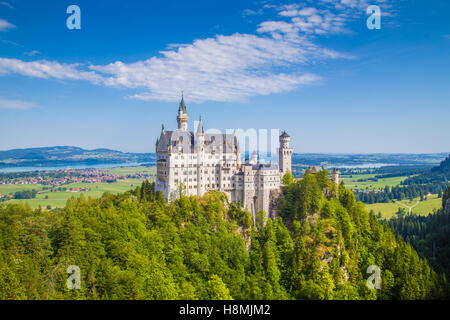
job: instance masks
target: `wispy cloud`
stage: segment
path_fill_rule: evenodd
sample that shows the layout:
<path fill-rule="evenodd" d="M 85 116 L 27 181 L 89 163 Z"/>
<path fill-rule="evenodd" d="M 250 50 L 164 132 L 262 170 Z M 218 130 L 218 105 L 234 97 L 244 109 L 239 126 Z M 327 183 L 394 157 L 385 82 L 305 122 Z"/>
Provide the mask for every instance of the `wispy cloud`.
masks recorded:
<path fill-rule="evenodd" d="M 365 13 L 364 7 L 366 0 L 344 0 L 338 1 L 318 0 L 312 8 L 310 0 L 300 4 L 279 6 L 265 5 L 264 9 L 275 11 L 276 18 L 259 23 L 255 34 L 245 34 L 219 35 L 209 38 L 196 40 L 190 44 L 179 44 L 169 45 L 166 50 L 146 60 L 129 63 L 118 61 L 105 65 L 65 64 L 54 61 L 41 60 L 29 62 L 16 59 L 0 58 L 0 74 L 15 73 L 30 77 L 81 80 L 85 80 L 106 86 L 127 88 L 134 91 L 127 97 L 144 100 L 176 101 L 179 97 L 179 92 L 184 90 L 188 99 L 193 102 L 216 101 L 242 101 L 249 97 L 291 91 L 301 86 L 313 84 L 321 80 L 321 76 L 308 72 L 309 65 L 332 59 L 350 58 L 349 54 L 335 51 L 317 44 L 317 36 L 345 31 L 347 23 Z M 386 2 L 380 0 L 372 2 Z M 254 14 L 248 10 L 247 14 Z"/>
<path fill-rule="evenodd" d="M 312 60 L 326 59 L 333 58 L 332 53 L 314 45 L 305 39 L 294 41 L 282 39 L 275 39 L 245 34 L 236 34 L 229 36 L 218 36 L 214 38 L 196 40 L 193 44 L 180 47 L 176 50 L 162 52 L 162 57 L 153 57 L 147 60 L 129 64 L 117 62 L 104 66 L 90 66 L 90 69 L 102 74 L 104 78 L 104 84 L 110 86 L 121 86 L 129 88 L 145 88 L 146 92 L 133 95 L 130 97 L 146 100 L 166 100 L 173 101 L 178 99 L 180 90 L 184 90 L 189 100 L 200 102 L 208 100 L 221 101 L 237 101 L 253 95 L 264 95 L 292 90 L 301 85 L 310 84 L 320 79 L 318 76 L 304 73 L 301 66 Z"/>
<path fill-rule="evenodd" d="M 261 15 L 263 14 L 263 10 L 261 9 L 256 10 L 248 9 L 244 9 L 242 13 L 242 14 L 244 17 L 248 16 L 257 15 Z"/>
<path fill-rule="evenodd" d="M 6 6 L 7 7 L 11 9 L 15 9 L 14 8 L 9 2 L 1 1 L 0 0 L 0 5 Z"/>
<path fill-rule="evenodd" d="M 0 109 L 16 109 L 20 110 L 29 109 L 36 107 L 36 104 L 32 102 L 17 100 L 9 100 L 0 98 Z"/>
<path fill-rule="evenodd" d="M 20 47 L 24 47 L 22 45 L 16 42 L 8 40 L 4 40 L 3 38 L 2 42 L 6 44 Z"/>
<path fill-rule="evenodd" d="M 57 79 L 80 80 L 87 80 L 96 83 L 101 83 L 101 77 L 94 72 L 80 70 L 81 64 L 63 64 L 53 61 L 40 60 L 38 61 L 27 62 L 17 59 L 0 58 L 0 75 L 14 73 L 26 76 L 41 78 L 46 79 L 52 78 Z"/>
<path fill-rule="evenodd" d="M 280 38 L 276 39 L 245 34 L 236 34 L 229 36 L 219 36 L 212 38 L 197 40 L 191 45 L 184 45 L 174 50 L 161 52 L 161 56 L 127 64 L 119 61 L 106 65 L 95 65 L 67 64 L 43 60 L 28 62 L 17 59 L 0 58 L 0 74 L 16 73 L 29 77 L 81 80 L 87 80 L 94 83 L 114 87 L 145 90 L 143 92 L 130 95 L 132 99 L 174 101 L 178 99 L 180 90 L 184 90 L 191 101 L 200 102 L 209 100 L 218 101 L 239 101 L 254 95 L 265 95 L 293 90 L 302 85 L 311 84 L 320 80 L 319 76 L 302 71 L 302 67 L 313 61 L 344 57 L 336 52 L 318 46 L 305 39 L 300 38 L 293 40 Z"/>
<path fill-rule="evenodd" d="M 41 53 L 39 52 L 41 51 L 33 50 L 32 51 L 26 52 L 24 52 L 25 55 L 30 56 L 35 56 Z"/>
<path fill-rule="evenodd" d="M 371 0 L 370 3 L 366 0 L 342 0 L 338 1 L 324 0 L 319 0 L 314 2 L 314 8 L 309 1 L 296 4 L 274 6 L 270 6 L 278 12 L 278 20 L 265 21 L 259 25 L 258 32 L 271 34 L 274 37 L 280 34 L 288 35 L 292 37 L 302 33 L 308 35 L 320 35 L 350 32 L 346 27 L 348 23 L 361 17 L 366 14 L 366 10 L 369 4 L 378 4 L 382 10 L 382 15 L 387 16 L 395 16 L 395 11 L 388 0 Z"/>
<path fill-rule="evenodd" d="M 16 26 L 11 23 L 5 20 L 0 18 L 0 31 L 7 31 L 9 29 L 16 28 L 14 27 Z"/>

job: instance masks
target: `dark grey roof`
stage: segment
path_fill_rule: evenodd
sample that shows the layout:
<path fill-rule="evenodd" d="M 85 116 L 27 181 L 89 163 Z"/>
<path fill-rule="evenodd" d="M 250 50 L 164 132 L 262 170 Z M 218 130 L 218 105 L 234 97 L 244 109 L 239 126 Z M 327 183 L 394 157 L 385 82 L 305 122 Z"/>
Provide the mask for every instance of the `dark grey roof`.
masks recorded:
<path fill-rule="evenodd" d="M 261 164 L 253 165 L 253 170 L 278 170 L 279 168 L 280 167 L 276 164 L 272 164 L 270 163 L 268 164 Z"/>
<path fill-rule="evenodd" d="M 291 137 L 285 132 L 287 131 L 283 131 L 283 132 L 280 137 L 286 138 L 284 137 Z"/>
<path fill-rule="evenodd" d="M 173 144 L 172 145 L 174 149 L 182 148 L 184 152 L 192 150 L 195 144 L 195 134 L 190 131 L 177 130 L 175 131 L 166 131 L 162 132 L 156 152 L 167 152 L 169 144 Z M 234 148 L 235 146 L 239 149 L 238 141 L 236 136 L 232 134 L 204 134 L 205 148 L 205 152 L 209 153 L 215 149 L 216 152 L 219 152 L 219 146 L 222 145 L 223 147 L 223 152 L 229 153 L 234 152 Z"/>

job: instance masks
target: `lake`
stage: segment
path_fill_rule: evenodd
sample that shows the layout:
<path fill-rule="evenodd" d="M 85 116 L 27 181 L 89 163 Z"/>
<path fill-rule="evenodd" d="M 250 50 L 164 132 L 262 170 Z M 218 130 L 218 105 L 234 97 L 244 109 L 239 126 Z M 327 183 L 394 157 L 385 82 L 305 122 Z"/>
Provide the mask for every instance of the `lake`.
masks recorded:
<path fill-rule="evenodd" d="M 49 171 L 71 169 L 107 169 L 121 167 L 134 167 L 143 165 L 144 163 L 127 162 L 129 163 L 108 163 L 92 165 L 84 165 L 80 164 L 56 166 L 40 166 L 18 167 L 0 168 L 0 173 L 18 173 L 22 172 L 43 171 Z"/>

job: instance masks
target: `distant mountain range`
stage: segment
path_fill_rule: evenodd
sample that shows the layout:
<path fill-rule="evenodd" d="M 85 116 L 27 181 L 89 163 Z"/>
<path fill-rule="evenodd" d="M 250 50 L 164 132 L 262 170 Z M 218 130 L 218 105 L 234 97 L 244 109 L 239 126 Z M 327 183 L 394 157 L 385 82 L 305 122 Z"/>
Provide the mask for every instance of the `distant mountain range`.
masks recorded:
<path fill-rule="evenodd" d="M 69 146 L 57 146 L 51 147 L 16 149 L 4 151 L 0 151 L 0 168 L 11 167 L 29 167 L 36 166 L 41 167 L 65 165 L 87 165 L 125 163 L 146 163 L 154 165 L 156 162 L 156 155 L 153 153 L 127 153 L 115 150 L 105 149 L 101 149 L 87 150 L 82 148 Z M 319 165 L 323 164 L 342 165 L 377 164 L 404 165 L 436 165 L 449 154 L 447 153 L 422 154 L 317 154 L 297 153 L 293 155 L 293 164 L 298 165 Z M 248 153 L 241 156 L 248 158 Z M 271 160 L 276 162 L 276 158 Z"/>
<path fill-rule="evenodd" d="M 75 164 L 87 164 L 120 163 L 134 162 L 143 163 L 150 163 L 154 164 L 156 158 L 155 154 L 149 153 L 126 153 L 114 150 L 106 149 L 102 149 L 88 150 L 77 147 L 67 146 L 57 146 L 53 147 L 32 148 L 20 149 L 16 149 L 4 151 L 0 151 L 0 167 L 47 166 L 53 166 Z"/>

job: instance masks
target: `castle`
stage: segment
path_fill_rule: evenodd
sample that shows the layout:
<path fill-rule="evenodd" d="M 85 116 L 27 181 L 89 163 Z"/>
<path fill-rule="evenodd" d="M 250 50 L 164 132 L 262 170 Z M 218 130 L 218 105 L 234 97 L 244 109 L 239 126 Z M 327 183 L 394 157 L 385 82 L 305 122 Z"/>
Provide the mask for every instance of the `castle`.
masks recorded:
<path fill-rule="evenodd" d="M 261 164 L 255 151 L 249 161 L 241 162 L 241 152 L 236 134 L 205 134 L 201 117 L 196 132 L 188 131 L 188 123 L 189 119 L 183 96 L 179 106 L 177 121 L 178 129 L 174 131 L 168 131 L 162 126 L 161 134 L 156 143 L 157 165 L 157 176 L 155 190 L 163 193 L 166 200 L 169 201 L 178 198 L 181 192 L 189 196 L 201 196 L 208 191 L 217 190 L 227 195 L 228 199 L 236 203 L 241 203 L 242 208 L 248 208 L 253 215 L 260 210 L 264 210 L 269 216 L 271 199 L 280 189 L 282 177 L 287 171 L 291 171 L 291 161 L 293 150 L 289 147 L 290 137 L 285 131 L 280 135 L 279 164 Z"/>

